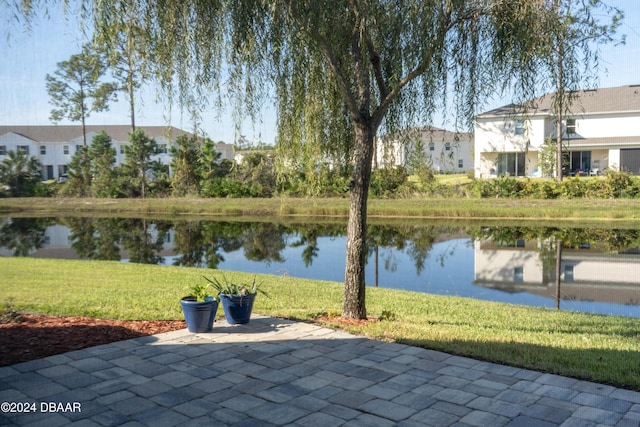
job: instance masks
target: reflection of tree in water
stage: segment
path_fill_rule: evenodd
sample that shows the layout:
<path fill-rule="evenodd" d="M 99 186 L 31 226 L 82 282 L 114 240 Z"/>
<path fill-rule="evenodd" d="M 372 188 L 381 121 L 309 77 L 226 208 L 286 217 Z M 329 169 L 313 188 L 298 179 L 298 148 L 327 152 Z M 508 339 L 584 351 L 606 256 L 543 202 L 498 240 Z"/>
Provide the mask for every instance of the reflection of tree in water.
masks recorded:
<path fill-rule="evenodd" d="M 47 218 L 7 218 L 0 227 L 0 246 L 5 248 L 13 252 L 13 256 L 29 256 L 30 252 L 34 251 L 43 247 L 45 242 L 45 232 L 48 226 L 54 224 L 54 220 Z"/>
<path fill-rule="evenodd" d="M 417 274 L 420 275 L 425 267 L 428 256 L 439 236 L 455 234 L 461 231 L 459 227 L 455 227 L 443 225 L 406 225 L 396 226 L 370 225 L 368 228 L 368 256 L 375 255 L 376 269 L 377 274 L 377 267 L 379 251 L 378 247 L 392 248 L 396 251 L 389 250 L 383 260 L 385 270 L 390 271 L 395 271 L 397 267 L 396 253 L 399 251 L 406 251 L 406 253 L 414 262 Z M 440 259 L 441 265 L 445 259 Z M 452 254 L 453 248 L 448 254 Z"/>
<path fill-rule="evenodd" d="M 207 222 L 204 227 L 204 231 L 206 247 L 205 256 L 207 268 L 218 268 L 219 263 L 224 261 L 224 256 L 219 252 L 222 251 L 227 253 L 239 250 L 243 244 L 242 236 L 246 225 L 242 223 L 224 222 Z"/>
<path fill-rule="evenodd" d="M 286 244 L 284 236 L 287 229 L 283 226 L 278 224 L 258 223 L 253 223 L 249 228 L 245 230 L 243 235 L 244 239 L 243 245 L 245 258 L 252 261 L 266 262 L 268 264 L 275 262 L 281 263 L 285 261 L 280 252 L 286 248 Z"/>
<path fill-rule="evenodd" d="M 178 221 L 174 225 L 175 236 L 174 243 L 175 247 L 174 252 L 179 255 L 174 260 L 173 265 L 203 267 L 217 269 L 220 263 L 224 261 L 224 257 L 221 252 L 230 252 L 240 249 L 243 243 L 242 236 L 246 225 L 242 223 L 199 221 Z"/>
<path fill-rule="evenodd" d="M 396 227 L 381 225 L 369 225 L 367 229 L 367 260 L 374 254 L 374 265 L 374 283 L 377 287 L 378 280 L 377 276 L 378 270 L 380 252 L 379 247 L 388 248 L 396 248 L 399 252 L 405 249 L 405 240 Z M 389 250 L 383 255 L 384 269 L 392 272 L 397 270 L 397 258 L 394 251 Z"/>
<path fill-rule="evenodd" d="M 306 267 L 308 267 L 313 264 L 313 259 L 317 258 L 319 249 L 317 242 L 318 235 L 316 233 L 314 229 L 310 232 L 299 236 L 299 240 L 293 242 L 288 246 L 295 248 L 305 246 L 301 254 L 302 259 Z"/>
<path fill-rule="evenodd" d="M 122 220 L 114 218 L 99 218 L 94 220 L 94 225 L 96 232 L 96 245 L 95 243 L 96 253 L 95 258 L 102 260 L 121 260 L 119 243 L 121 235 L 129 231 L 128 230 L 124 230 L 121 224 Z"/>
<path fill-rule="evenodd" d="M 128 251 L 131 262 L 157 264 L 162 262 L 162 257 L 156 254 L 161 251 L 169 225 L 163 222 L 143 219 L 91 218 L 68 218 L 62 221 L 71 231 L 71 246 L 81 259 L 114 260 L 121 260 L 120 246 Z"/>
<path fill-rule="evenodd" d="M 96 232 L 93 218 L 66 218 L 63 222 L 70 230 L 71 247 L 73 248 L 80 259 L 92 259 L 96 258 Z"/>
<path fill-rule="evenodd" d="M 127 251 L 129 257 L 129 261 L 134 263 L 155 264 L 159 264 L 163 262 L 163 258 L 157 254 L 162 250 L 167 232 L 170 228 L 170 224 L 166 222 L 160 221 L 155 222 L 147 219 L 124 219 L 122 223 L 123 230 L 128 230 L 122 236 L 121 240 L 122 248 Z"/>
<path fill-rule="evenodd" d="M 174 224 L 174 253 L 179 255 L 173 260 L 173 265 L 179 266 L 198 267 L 202 267 L 205 247 L 203 241 L 202 226 L 202 222 L 198 221 L 176 221 Z"/>
<path fill-rule="evenodd" d="M 606 252 L 622 252 L 640 248 L 640 230 L 636 229 L 579 228 L 541 227 L 534 227 L 482 226 L 480 227 L 470 227 L 468 233 L 476 239 L 486 239 L 501 244 L 512 243 L 518 240 L 535 240 L 542 241 L 550 239 L 554 241 L 563 241 L 563 248 L 597 247 Z M 551 248 L 543 248 L 543 251 L 554 251 L 555 245 Z"/>
<path fill-rule="evenodd" d="M 331 237 L 344 236 L 347 228 L 341 225 L 329 224 L 303 224 L 299 225 L 289 226 L 290 232 L 297 235 L 298 239 L 288 246 L 295 248 L 304 246 L 301 256 L 306 268 L 313 264 L 313 260 L 319 255 L 319 249 L 317 241 L 319 237 Z"/>
<path fill-rule="evenodd" d="M 434 245 L 438 241 L 438 237 L 444 235 L 452 235 L 457 233 L 461 230 L 445 226 L 423 226 L 414 228 L 413 232 L 406 237 L 410 242 L 407 251 L 408 255 L 414 260 L 417 274 L 420 275 L 425 266 L 427 258 Z M 453 256 L 455 248 L 450 248 L 450 250 L 442 254 L 439 260 L 441 266 L 444 266 L 445 255 Z"/>

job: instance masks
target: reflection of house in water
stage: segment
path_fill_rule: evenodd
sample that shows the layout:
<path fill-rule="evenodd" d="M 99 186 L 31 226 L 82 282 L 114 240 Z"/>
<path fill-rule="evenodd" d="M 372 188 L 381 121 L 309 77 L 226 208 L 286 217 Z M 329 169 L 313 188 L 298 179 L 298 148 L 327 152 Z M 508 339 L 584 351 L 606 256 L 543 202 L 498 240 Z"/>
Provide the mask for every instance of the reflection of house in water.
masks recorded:
<path fill-rule="evenodd" d="M 606 252 L 594 245 L 585 244 L 575 248 L 563 248 L 560 266 L 561 281 L 560 294 L 561 300 L 591 301 L 623 304 L 640 305 L 640 255 L 637 251 L 613 252 Z M 555 250 L 546 249 L 540 240 L 519 240 L 510 244 L 501 244 L 488 240 L 476 240 L 474 244 L 475 262 L 474 284 L 511 293 L 525 292 L 556 300 L 556 255 Z"/>
<path fill-rule="evenodd" d="M 46 227 L 44 234 L 44 240 L 41 248 L 29 248 L 29 257 L 35 258 L 66 259 L 81 259 L 76 250 L 73 246 L 74 242 L 73 232 L 68 226 L 57 224 Z M 165 257 L 174 255 L 174 237 L 175 231 L 171 229 L 163 235 L 163 239 L 162 250 L 157 253 L 158 256 Z M 152 224 L 149 229 L 149 240 L 155 240 L 158 236 L 158 232 Z M 13 251 L 4 247 L 0 247 L 0 256 L 14 256 Z M 128 259 L 127 251 L 121 250 L 120 255 L 121 259 Z"/>

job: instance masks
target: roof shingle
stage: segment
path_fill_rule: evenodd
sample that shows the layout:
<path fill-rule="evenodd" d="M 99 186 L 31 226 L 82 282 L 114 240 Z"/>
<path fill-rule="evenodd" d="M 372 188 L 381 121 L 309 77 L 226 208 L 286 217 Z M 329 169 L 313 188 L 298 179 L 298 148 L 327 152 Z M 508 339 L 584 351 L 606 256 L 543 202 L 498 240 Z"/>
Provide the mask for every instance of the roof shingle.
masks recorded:
<path fill-rule="evenodd" d="M 574 93 L 575 97 L 572 103 L 570 114 L 574 115 L 604 113 L 617 113 L 640 112 L 640 85 L 627 85 L 610 88 L 603 88 L 588 90 L 581 90 Z M 548 115 L 552 114 L 552 106 L 554 92 L 535 99 L 523 104 L 510 104 L 486 112 L 477 116 L 480 118 L 494 116 L 516 115 L 525 113 L 531 115 Z"/>
<path fill-rule="evenodd" d="M 0 135 L 12 132 L 23 136 L 38 142 L 67 142 L 82 137 L 82 127 L 79 125 L 45 125 L 41 126 L 0 126 Z M 131 128 L 129 125 L 86 125 L 86 133 L 105 131 L 114 141 L 128 141 Z M 145 134 L 151 137 L 166 136 L 170 135 L 172 140 L 181 135 L 193 136 L 193 134 L 174 127 L 166 126 L 141 126 L 137 128 L 144 130 Z"/>

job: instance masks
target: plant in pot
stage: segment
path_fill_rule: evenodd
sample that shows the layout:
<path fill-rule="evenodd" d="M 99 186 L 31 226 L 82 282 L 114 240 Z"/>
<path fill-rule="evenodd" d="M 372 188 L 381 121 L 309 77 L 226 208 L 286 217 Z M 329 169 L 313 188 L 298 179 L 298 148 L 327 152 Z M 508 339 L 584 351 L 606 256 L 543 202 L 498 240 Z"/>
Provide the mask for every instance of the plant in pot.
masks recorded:
<path fill-rule="evenodd" d="M 204 277 L 218 292 L 218 296 L 222 304 L 225 314 L 226 319 L 229 324 L 245 324 L 249 322 L 255 298 L 258 292 L 269 297 L 261 288 L 261 284 L 256 282 L 255 277 L 251 283 L 245 283 L 241 282 L 237 283 L 229 281 L 223 276 L 222 282 L 214 277 L 211 279 Z"/>
<path fill-rule="evenodd" d="M 190 295 L 182 297 L 181 304 L 188 330 L 193 333 L 211 332 L 219 304 L 218 298 L 210 293 L 211 287 L 209 284 L 197 284 L 190 287 Z"/>

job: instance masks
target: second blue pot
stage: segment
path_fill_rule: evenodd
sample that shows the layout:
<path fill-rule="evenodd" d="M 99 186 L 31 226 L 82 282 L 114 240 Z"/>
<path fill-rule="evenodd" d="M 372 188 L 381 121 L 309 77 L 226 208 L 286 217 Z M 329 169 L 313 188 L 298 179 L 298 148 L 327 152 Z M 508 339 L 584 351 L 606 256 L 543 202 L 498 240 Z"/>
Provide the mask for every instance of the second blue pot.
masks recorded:
<path fill-rule="evenodd" d="M 244 296 L 231 296 L 224 294 L 219 294 L 222 303 L 226 319 L 229 324 L 245 324 L 249 322 L 256 294 L 251 294 Z"/>

